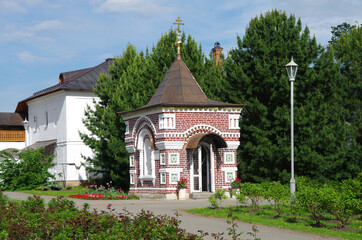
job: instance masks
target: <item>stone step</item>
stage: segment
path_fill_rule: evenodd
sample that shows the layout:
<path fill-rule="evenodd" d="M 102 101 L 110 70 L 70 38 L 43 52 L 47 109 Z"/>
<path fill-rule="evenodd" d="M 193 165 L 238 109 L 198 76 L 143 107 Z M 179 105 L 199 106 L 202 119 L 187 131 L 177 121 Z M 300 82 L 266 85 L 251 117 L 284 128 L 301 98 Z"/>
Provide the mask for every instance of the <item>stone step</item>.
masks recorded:
<path fill-rule="evenodd" d="M 207 199 L 214 193 L 208 192 L 192 192 L 194 193 L 190 193 L 189 197 L 191 198 L 189 199 L 195 199 L 193 200 L 200 199 Z"/>

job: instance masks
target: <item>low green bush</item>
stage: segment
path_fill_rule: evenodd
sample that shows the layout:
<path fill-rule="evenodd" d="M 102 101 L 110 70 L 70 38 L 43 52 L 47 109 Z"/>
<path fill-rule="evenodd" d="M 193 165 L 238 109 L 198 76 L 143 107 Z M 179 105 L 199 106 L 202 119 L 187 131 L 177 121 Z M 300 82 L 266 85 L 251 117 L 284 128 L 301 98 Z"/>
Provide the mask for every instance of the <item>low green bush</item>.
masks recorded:
<path fill-rule="evenodd" d="M 241 190 L 240 188 L 241 194 L 242 194 L 250 199 L 252 203 L 251 205 L 253 209 L 258 209 L 259 207 L 260 202 L 263 200 L 264 190 L 263 186 L 260 184 L 258 184 L 246 182 L 241 184 Z"/>
<path fill-rule="evenodd" d="M 89 206 L 84 205 L 83 209 L 79 210 L 74 207 L 74 202 L 63 198 L 59 198 L 51 200 L 48 208 L 44 208 L 44 202 L 34 195 L 26 201 L 20 204 L 8 203 L 6 208 L 0 210 L 0 239 L 110 239 L 200 239 L 196 235 L 187 233 L 186 231 L 180 228 L 180 222 L 176 217 L 162 216 L 156 216 L 149 212 L 142 211 L 140 214 L 134 215 L 126 211 L 122 213 L 115 213 L 109 205 L 109 213 L 102 212 L 98 213 L 97 211 L 89 212 Z"/>
<path fill-rule="evenodd" d="M 16 150 L 10 153 L 5 151 L 0 151 L 0 157 L 4 159 L 0 163 L 0 189 L 6 190 L 27 189 L 34 189 L 37 187 L 42 186 L 50 179 L 54 179 L 54 175 L 47 170 L 55 165 L 52 161 L 55 156 L 46 156 L 44 148 L 40 148 L 36 150 L 32 149 L 27 149 L 21 152 L 16 151 Z"/>
<path fill-rule="evenodd" d="M 209 197 L 209 201 L 213 208 L 217 208 L 221 207 L 222 201 L 222 200 L 227 199 L 227 196 L 225 194 L 226 190 L 216 190 L 216 192 L 212 195 Z"/>

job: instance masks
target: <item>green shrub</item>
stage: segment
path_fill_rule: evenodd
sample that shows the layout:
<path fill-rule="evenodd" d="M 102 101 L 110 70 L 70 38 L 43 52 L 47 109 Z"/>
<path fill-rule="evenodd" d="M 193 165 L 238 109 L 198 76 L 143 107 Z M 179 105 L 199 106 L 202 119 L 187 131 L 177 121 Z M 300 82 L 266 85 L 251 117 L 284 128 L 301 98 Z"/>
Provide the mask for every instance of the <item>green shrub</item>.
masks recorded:
<path fill-rule="evenodd" d="M 40 148 L 36 150 L 32 149 L 28 149 L 19 153 L 18 156 L 19 160 L 14 157 L 17 156 L 17 151 L 10 153 L 4 151 L 0 151 L 0 155 L 4 160 L 0 162 L 0 179 L 2 180 L 0 183 L 0 188 L 5 190 L 28 189 L 35 189 L 36 187 L 44 185 L 48 179 L 53 178 L 54 180 L 54 175 L 47 170 L 56 164 L 52 163 L 54 156 L 45 156 L 45 148 Z"/>
<path fill-rule="evenodd" d="M 339 226 L 340 228 L 344 228 L 349 219 L 355 214 L 360 214 L 362 205 L 361 204 L 361 199 L 359 195 L 360 189 L 360 183 L 356 180 L 351 179 L 349 180 L 344 180 L 338 187 L 332 188 L 333 187 L 326 188 L 325 194 L 326 202 L 326 210 L 333 214 L 333 215 L 340 225 Z"/>
<path fill-rule="evenodd" d="M 27 201 L 22 202 L 22 206 L 24 209 L 24 211 L 32 213 L 40 213 L 44 211 L 45 207 L 45 205 L 44 200 L 37 195 L 33 195 L 32 197 L 29 196 Z"/>
<path fill-rule="evenodd" d="M 149 212 L 141 211 L 141 213 L 134 215 L 128 212 L 120 213 L 115 213 L 109 205 L 109 213 L 93 211 L 92 213 L 86 210 L 90 207 L 85 205 L 82 210 L 75 209 L 73 202 L 63 198 L 54 199 L 49 202 L 49 209 L 42 209 L 43 204 L 35 197 L 29 199 L 23 204 L 15 204 L 11 203 L 4 211 L 0 211 L 0 239 L 102 239 L 181 239 L 200 239 L 195 235 L 186 233 L 180 226 L 180 222 L 177 217 L 161 216 L 156 216 Z"/>
<path fill-rule="evenodd" d="M 326 205 L 328 200 L 326 197 L 328 193 L 328 189 L 325 187 L 317 187 L 309 186 L 308 184 L 304 186 L 299 188 L 296 192 L 297 205 L 308 211 L 315 223 L 314 226 L 319 227 L 323 226 L 320 221 L 325 218 L 324 216 L 326 212 Z"/>
<path fill-rule="evenodd" d="M 242 194 L 247 197 L 252 201 L 252 205 L 251 205 L 253 209 L 258 209 L 259 207 L 260 202 L 263 200 L 264 190 L 263 186 L 260 184 L 258 184 L 246 182 L 247 183 L 243 183 L 241 189 L 241 194 Z"/>
<path fill-rule="evenodd" d="M 273 206 L 276 213 L 276 216 L 280 216 L 282 213 L 281 206 L 287 203 L 290 199 L 289 189 L 288 189 L 286 185 L 282 185 L 279 181 L 277 182 L 272 182 L 268 183 L 267 188 L 268 189 L 263 192 L 264 194 L 264 198 Z"/>
<path fill-rule="evenodd" d="M 227 196 L 225 194 L 226 190 L 216 190 L 216 192 L 212 195 L 209 197 L 209 201 L 213 208 L 217 208 L 221 207 L 222 201 L 222 200 L 227 199 Z"/>

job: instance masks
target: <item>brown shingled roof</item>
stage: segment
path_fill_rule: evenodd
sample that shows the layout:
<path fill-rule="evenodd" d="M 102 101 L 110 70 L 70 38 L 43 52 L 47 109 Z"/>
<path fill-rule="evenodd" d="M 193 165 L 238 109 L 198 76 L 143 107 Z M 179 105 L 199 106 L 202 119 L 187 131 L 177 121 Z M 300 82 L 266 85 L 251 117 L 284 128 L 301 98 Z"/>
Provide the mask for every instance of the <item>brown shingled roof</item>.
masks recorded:
<path fill-rule="evenodd" d="M 101 72 L 110 76 L 109 71 L 109 67 L 115 60 L 109 57 L 106 61 L 94 67 L 72 71 L 68 72 L 60 73 L 59 80 L 61 81 L 60 83 L 50 87 L 34 93 L 31 97 L 25 99 L 18 103 L 17 107 L 15 112 L 20 113 L 27 113 L 28 109 L 26 102 L 35 98 L 49 94 L 57 91 L 64 90 L 72 90 L 93 91 L 93 89 L 97 85 L 99 76 Z"/>
<path fill-rule="evenodd" d="M 169 107 L 244 107 L 244 104 L 238 104 L 226 103 L 212 100 L 208 99 L 189 69 L 183 61 L 180 54 L 178 55 L 161 82 L 158 87 L 155 93 L 147 105 L 137 109 L 126 112 L 122 112 L 121 114 L 134 112 L 139 110 L 158 106 Z"/>
<path fill-rule="evenodd" d="M 7 128 L 15 127 L 19 128 L 23 128 L 23 123 L 22 125 L 23 119 L 19 113 L 12 113 L 0 112 L 0 128 L 6 129 Z"/>

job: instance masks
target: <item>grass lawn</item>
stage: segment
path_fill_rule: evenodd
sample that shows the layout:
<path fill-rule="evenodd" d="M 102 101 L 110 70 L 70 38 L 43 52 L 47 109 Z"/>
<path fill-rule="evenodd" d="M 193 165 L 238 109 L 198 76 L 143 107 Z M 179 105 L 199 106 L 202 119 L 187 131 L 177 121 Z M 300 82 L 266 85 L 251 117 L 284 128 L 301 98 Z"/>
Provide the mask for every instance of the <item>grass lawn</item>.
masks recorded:
<path fill-rule="evenodd" d="M 69 195 L 84 194 L 86 191 L 87 190 L 83 187 L 73 187 L 72 189 L 68 190 L 61 190 L 57 191 L 51 190 L 46 191 L 38 190 L 16 190 L 16 192 L 21 192 L 31 194 L 40 195 L 53 196 L 58 197 L 56 196 L 61 196 L 68 197 Z"/>
<path fill-rule="evenodd" d="M 233 211 L 232 215 L 239 221 L 250 223 L 277 227 L 278 228 L 282 228 L 323 235 L 348 239 L 358 240 L 362 239 L 361 233 L 362 229 L 362 223 L 361 219 L 354 218 L 349 221 L 350 222 L 343 231 L 335 227 L 337 223 L 332 220 L 332 218 L 327 218 L 321 222 L 327 227 L 312 227 L 313 222 L 306 213 L 298 213 L 297 222 L 292 222 L 288 221 L 291 217 L 290 211 L 290 207 L 286 206 L 284 209 L 284 214 L 278 218 L 275 217 L 275 213 L 271 206 L 261 206 L 261 210 L 253 210 L 243 207 L 232 207 Z M 210 208 L 199 208 L 197 209 L 184 209 L 186 212 L 195 214 L 228 219 L 229 208 L 214 209 Z"/>

